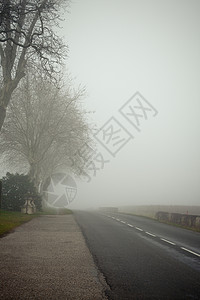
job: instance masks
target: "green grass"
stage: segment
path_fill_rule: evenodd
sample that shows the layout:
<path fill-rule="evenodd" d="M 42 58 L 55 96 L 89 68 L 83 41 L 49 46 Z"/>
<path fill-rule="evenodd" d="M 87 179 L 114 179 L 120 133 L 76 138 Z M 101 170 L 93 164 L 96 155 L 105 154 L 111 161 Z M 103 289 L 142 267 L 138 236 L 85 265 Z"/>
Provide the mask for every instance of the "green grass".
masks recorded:
<path fill-rule="evenodd" d="M 51 208 L 47 208 L 45 209 L 41 212 L 39 212 L 35 215 L 41 216 L 39 215 L 66 215 L 74 213 L 70 210 L 66 208 L 55 209 Z"/>
<path fill-rule="evenodd" d="M 72 211 L 68 209 L 58 209 L 60 210 L 50 209 L 48 208 L 47 210 L 30 215 L 21 213 L 19 212 L 8 211 L 0 210 L 0 237 L 9 232 L 18 226 L 33 219 L 33 218 L 45 215 L 58 215 L 56 214 L 63 215 L 72 214 Z"/>
<path fill-rule="evenodd" d="M 16 227 L 30 220 L 35 217 L 35 215 L 31 215 L 23 214 L 19 212 L 13 212 L 0 210 L 0 236 L 6 233 L 7 233 Z"/>

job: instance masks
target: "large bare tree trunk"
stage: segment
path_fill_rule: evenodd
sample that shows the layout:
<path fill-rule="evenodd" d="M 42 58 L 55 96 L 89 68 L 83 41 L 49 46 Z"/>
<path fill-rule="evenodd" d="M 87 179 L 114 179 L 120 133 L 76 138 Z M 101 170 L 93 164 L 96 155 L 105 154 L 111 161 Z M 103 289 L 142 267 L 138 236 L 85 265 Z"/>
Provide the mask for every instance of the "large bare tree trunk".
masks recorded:
<path fill-rule="evenodd" d="M 0 132 L 3 125 L 6 115 L 6 109 L 2 106 L 0 106 Z"/>
<path fill-rule="evenodd" d="M 4 79 L 3 87 L 1 88 L 0 89 L 0 131 L 1 131 L 4 121 L 6 117 L 6 111 L 11 99 L 13 91 L 15 90 L 18 85 L 20 81 L 25 75 L 24 69 L 26 61 L 25 61 L 18 67 L 18 71 L 14 79 L 11 79 L 10 73 L 9 75 L 8 73 Z"/>
<path fill-rule="evenodd" d="M 8 88 L 2 88 L 0 91 L 0 133 L 2 128 L 4 121 L 6 117 L 6 111 L 9 103 L 11 99 L 12 94 L 14 90 L 17 86 L 17 84 L 16 83 L 20 81 L 20 79 L 24 76 L 21 76 L 17 82 L 15 82 L 11 81 L 10 88 L 8 84 Z"/>
<path fill-rule="evenodd" d="M 30 167 L 28 175 L 30 179 L 33 183 L 38 192 L 39 192 L 40 183 L 39 174 L 40 173 L 38 164 L 36 163 L 30 163 Z"/>
<path fill-rule="evenodd" d="M 13 88 L 9 88 L 8 85 L 4 86 L 0 91 L 0 131 L 1 131 L 4 121 L 6 117 L 6 111 L 8 104 L 10 101 Z"/>

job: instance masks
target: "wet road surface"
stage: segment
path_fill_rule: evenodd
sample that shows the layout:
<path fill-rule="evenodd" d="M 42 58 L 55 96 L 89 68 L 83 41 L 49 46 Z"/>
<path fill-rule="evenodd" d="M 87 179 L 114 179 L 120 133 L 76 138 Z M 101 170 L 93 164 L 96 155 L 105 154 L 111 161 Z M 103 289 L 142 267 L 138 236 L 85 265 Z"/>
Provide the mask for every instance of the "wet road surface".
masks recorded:
<path fill-rule="evenodd" d="M 144 218 L 121 214 L 108 214 L 104 215 L 96 213 L 86 212 L 75 212 L 76 219 L 83 232 L 88 246 L 98 267 L 105 277 L 106 281 L 110 288 L 107 292 L 109 299 L 167 299 L 171 300 L 182 299 L 200 299 L 200 234 L 183 229 L 160 223 L 156 221 Z"/>

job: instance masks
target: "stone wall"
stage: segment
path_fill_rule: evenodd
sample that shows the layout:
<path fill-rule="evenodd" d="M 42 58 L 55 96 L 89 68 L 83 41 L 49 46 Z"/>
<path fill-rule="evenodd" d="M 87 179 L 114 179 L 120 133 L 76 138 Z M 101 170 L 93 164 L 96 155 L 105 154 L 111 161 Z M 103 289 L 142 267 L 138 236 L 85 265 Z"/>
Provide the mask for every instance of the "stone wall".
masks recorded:
<path fill-rule="evenodd" d="M 200 215 L 192 215 L 186 214 L 172 213 L 160 211 L 156 213 L 156 219 L 158 219 L 160 221 L 169 222 L 180 225 L 188 227 L 191 227 L 200 229 Z"/>

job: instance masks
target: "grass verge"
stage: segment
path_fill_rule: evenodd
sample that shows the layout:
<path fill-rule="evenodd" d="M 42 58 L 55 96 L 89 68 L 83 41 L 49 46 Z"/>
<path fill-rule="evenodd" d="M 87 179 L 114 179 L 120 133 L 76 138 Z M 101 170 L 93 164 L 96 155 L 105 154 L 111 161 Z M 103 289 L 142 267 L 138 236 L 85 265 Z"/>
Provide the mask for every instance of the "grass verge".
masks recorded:
<path fill-rule="evenodd" d="M 141 217 L 154 220 L 160 223 L 161 223 L 177 227 L 185 229 L 192 231 L 199 232 L 200 234 L 200 229 L 196 227 L 192 227 L 186 226 L 179 224 L 165 221 L 159 220 L 154 217 L 145 215 L 140 215 L 132 213 L 121 212 L 119 213 L 130 215 Z"/>
<path fill-rule="evenodd" d="M 35 217 L 35 215 L 31 215 L 23 214 L 19 212 L 8 211 L 0 210 L 0 236 L 5 235 L 3 234 L 7 233 L 16 227 L 28 221 L 29 221 Z"/>
<path fill-rule="evenodd" d="M 192 231 L 199 232 L 200 234 L 200 229 L 196 227 L 192 227 L 186 226 L 179 224 L 165 221 L 157 220 L 157 221 L 161 223 L 170 225 L 181 228 L 186 229 Z"/>
<path fill-rule="evenodd" d="M 37 214 L 38 216 L 43 215 L 66 215 L 74 213 L 70 210 L 66 208 L 61 208 L 57 209 L 51 208 L 47 208 L 45 209 L 41 212 L 38 212 Z"/>
<path fill-rule="evenodd" d="M 18 212 L 0 210 L 0 237 L 10 232 L 10 231 L 24 223 L 29 221 L 36 217 L 38 217 L 44 215 L 63 215 L 72 214 L 72 211 L 68 209 L 61 209 L 57 210 L 53 209 L 47 209 L 47 210 L 30 215 Z"/>

